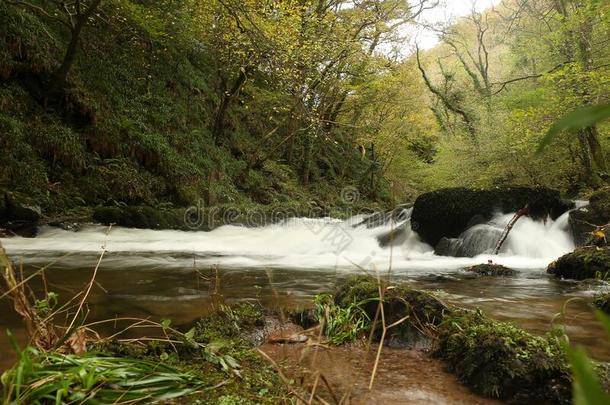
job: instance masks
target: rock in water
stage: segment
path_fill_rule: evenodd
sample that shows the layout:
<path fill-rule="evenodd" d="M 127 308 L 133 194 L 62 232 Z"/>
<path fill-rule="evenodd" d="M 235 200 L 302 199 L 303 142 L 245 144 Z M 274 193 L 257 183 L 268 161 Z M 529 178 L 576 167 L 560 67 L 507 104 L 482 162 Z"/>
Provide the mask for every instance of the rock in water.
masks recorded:
<path fill-rule="evenodd" d="M 32 237 L 36 236 L 39 221 L 42 215 L 40 207 L 30 204 L 20 197 L 12 193 L 6 193 L 4 196 L 0 196 L 0 227 L 6 230 L 8 235 L 15 234 L 26 237 Z"/>
<path fill-rule="evenodd" d="M 610 188 L 605 188 L 594 193 L 590 198 L 589 205 L 572 211 L 569 216 L 569 224 L 575 241 L 578 246 L 582 246 L 588 244 L 593 244 L 591 232 L 595 230 L 597 226 L 601 226 L 610 223 Z"/>
<path fill-rule="evenodd" d="M 377 236 L 377 239 L 381 248 L 392 246 L 398 246 L 402 244 L 406 241 L 408 236 L 407 234 L 407 230 L 403 224 L 402 226 L 398 228 L 382 234 Z"/>
<path fill-rule="evenodd" d="M 549 265 L 547 269 L 547 273 L 552 274 L 556 277 L 560 278 L 577 280 L 592 279 L 610 279 L 610 249 L 606 248 L 593 247 L 577 248 L 574 252 L 565 255 Z"/>
<path fill-rule="evenodd" d="M 518 274 L 516 270 L 508 268 L 504 266 L 499 264 L 487 263 L 473 266 L 467 269 L 468 272 L 472 272 L 482 276 L 514 276 Z"/>
<path fill-rule="evenodd" d="M 487 222 L 498 212 L 508 213 L 517 211 L 528 204 L 530 208 L 530 216 L 534 219 L 542 219 L 550 216 L 553 220 L 574 207 L 574 203 L 561 198 L 558 191 L 545 188 L 534 188 L 519 187 L 515 188 L 481 189 L 451 188 L 439 190 L 421 195 L 416 200 L 411 218 L 412 229 L 416 231 L 426 243 L 436 247 L 442 238 L 455 238 L 462 234 L 465 230 L 475 225 Z"/>

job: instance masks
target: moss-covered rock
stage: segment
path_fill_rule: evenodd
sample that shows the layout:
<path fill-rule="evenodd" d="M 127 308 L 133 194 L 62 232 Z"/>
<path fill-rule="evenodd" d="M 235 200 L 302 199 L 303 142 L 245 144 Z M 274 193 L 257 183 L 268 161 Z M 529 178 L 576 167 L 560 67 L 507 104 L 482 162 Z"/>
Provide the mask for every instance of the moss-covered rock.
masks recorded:
<path fill-rule="evenodd" d="M 438 325 L 442 320 L 447 306 L 430 293 L 412 288 L 407 284 L 401 283 L 391 283 L 381 279 L 381 286 L 384 297 L 384 310 L 388 324 L 407 316 L 415 318 L 422 322 Z M 371 319 L 375 317 L 379 301 L 379 283 L 376 278 L 369 276 L 355 276 L 347 279 L 336 288 L 334 294 L 335 303 L 340 306 L 346 307 L 354 303 L 365 302 L 363 307 Z"/>
<path fill-rule="evenodd" d="M 238 340 L 242 342 L 249 342 L 248 338 L 255 329 L 262 329 L 265 325 L 263 309 L 257 305 L 249 303 L 240 303 L 233 306 L 221 306 L 220 310 L 209 316 L 203 318 L 196 324 L 194 337 L 198 342 L 205 343 L 209 343 L 218 339 L 223 339 Z"/>
<path fill-rule="evenodd" d="M 382 280 L 381 287 L 384 297 L 383 301 L 386 326 L 404 319 L 404 321 L 388 331 L 386 343 L 399 346 L 429 346 L 429 336 L 427 332 L 430 328 L 440 324 L 449 308 L 430 293 L 411 288 L 408 284 L 392 283 Z M 370 320 L 374 320 L 378 311 L 380 294 L 378 280 L 370 276 L 356 276 L 348 278 L 337 286 L 334 292 L 334 302 L 340 307 L 346 308 L 358 303 Z M 375 335 L 380 337 L 381 327 L 380 320 L 376 326 Z"/>
<path fill-rule="evenodd" d="M 599 293 L 594 296 L 593 305 L 597 308 L 607 313 L 608 314 L 610 314 L 610 292 L 602 292 L 600 293 Z"/>
<path fill-rule="evenodd" d="M 586 245 L 599 244 L 599 241 L 591 234 L 598 226 L 607 225 L 610 221 L 610 187 L 599 190 L 592 194 L 589 201 L 589 205 L 570 212 L 569 221 L 570 227 L 575 241 L 579 246 Z M 603 244 L 607 244 L 607 239 L 605 239 Z"/>
<path fill-rule="evenodd" d="M 263 322 L 263 311 L 259 306 L 247 303 L 230 306 L 221 306 L 218 311 L 201 319 L 192 330 L 191 339 L 205 345 L 179 344 L 171 344 L 163 342 L 143 342 L 139 345 L 110 342 L 97 347 L 97 349 L 114 356 L 135 358 L 164 363 L 193 374 L 214 389 L 205 389 L 189 398 L 182 398 L 179 403 L 207 404 L 246 404 L 244 405 L 290 403 L 290 393 L 271 364 L 259 355 L 245 336 L 254 329 L 260 328 Z M 172 336 L 174 340 L 184 340 L 184 335 Z"/>
<path fill-rule="evenodd" d="M 20 193 L 14 193 L 8 192 L 4 194 L 0 193 L 0 228 L 7 230 L 9 234 L 16 234 L 28 237 L 35 236 L 37 232 L 37 228 L 42 215 L 40 207 L 38 206 L 26 196 Z"/>
<path fill-rule="evenodd" d="M 460 310 L 448 315 L 439 328 L 439 345 L 437 354 L 447 362 L 451 370 L 465 383 L 479 393 L 500 398 L 512 403 L 553 403 L 566 404 L 571 402 L 571 380 L 565 356 L 561 348 L 559 337 L 553 336 L 542 337 L 532 335 L 509 323 L 494 321 L 478 311 Z"/>
<path fill-rule="evenodd" d="M 549 265 L 546 272 L 559 278 L 579 280 L 590 279 L 610 279 L 610 249 L 606 248 L 592 247 L 577 248 L 574 252 L 565 255 Z"/>
<path fill-rule="evenodd" d="M 467 269 L 466 271 L 477 274 L 483 276 L 514 276 L 518 274 L 518 271 L 511 269 L 499 264 L 487 263 L 473 266 Z"/>
<path fill-rule="evenodd" d="M 414 331 L 420 334 L 424 333 L 436 342 L 436 354 L 447 362 L 451 370 L 467 385 L 481 394 L 499 398 L 512 403 L 571 403 L 571 378 L 558 336 L 534 336 L 509 323 L 494 321 L 480 312 L 443 304 L 430 293 L 413 289 L 405 284 L 393 284 L 383 280 L 380 285 L 384 292 L 384 310 L 387 325 L 407 317 L 400 326 L 389 330 L 388 341 L 408 341 L 413 338 Z M 333 291 L 336 305 L 344 307 L 360 303 L 370 319 L 374 318 L 377 310 L 379 297 L 379 284 L 377 279 L 367 276 L 359 276 L 346 279 Z"/>
<path fill-rule="evenodd" d="M 92 217 L 94 221 L 98 222 L 105 225 L 115 224 L 124 227 L 146 229 L 168 229 L 187 230 L 188 228 L 185 218 L 185 209 L 162 209 L 145 206 L 130 206 L 126 207 L 112 206 L 94 208 Z"/>
<path fill-rule="evenodd" d="M 471 226 L 488 221 L 498 212 L 514 212 L 528 205 L 530 209 L 530 216 L 535 219 L 541 219 L 549 216 L 554 219 L 573 207 L 573 203 L 562 199 L 558 191 L 545 188 L 531 188 L 520 187 L 516 188 L 478 189 L 455 188 L 443 189 L 421 195 L 416 199 L 411 219 L 412 226 L 426 243 L 436 246 L 442 237 L 455 238 Z"/>

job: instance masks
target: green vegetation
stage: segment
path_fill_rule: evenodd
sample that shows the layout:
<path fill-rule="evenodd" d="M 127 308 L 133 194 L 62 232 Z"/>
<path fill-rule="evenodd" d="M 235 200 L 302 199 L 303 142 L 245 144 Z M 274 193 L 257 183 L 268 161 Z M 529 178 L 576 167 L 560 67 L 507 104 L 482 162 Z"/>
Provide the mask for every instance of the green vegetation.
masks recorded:
<path fill-rule="evenodd" d="M 362 336 L 362 333 L 370 329 L 372 321 L 361 306 L 368 301 L 376 301 L 373 298 L 369 300 L 357 303 L 352 303 L 346 307 L 342 307 L 335 304 L 332 296 L 328 294 L 321 294 L 314 297 L 315 314 L 317 318 L 322 326 L 323 332 L 331 344 L 338 345 L 353 341 Z"/>
<path fill-rule="evenodd" d="M 445 318 L 439 329 L 439 344 L 438 353 L 448 364 L 450 368 L 460 379 L 479 393 L 508 400 L 512 403 L 570 403 L 571 391 L 571 380 L 566 358 L 561 346 L 561 334 L 545 337 L 535 336 L 520 329 L 512 324 L 494 321 L 478 311 L 455 311 L 449 316 Z"/>
<path fill-rule="evenodd" d="M 290 394 L 273 367 L 256 352 L 248 334 L 263 329 L 263 313 L 260 307 L 250 304 L 240 304 L 233 307 L 223 306 L 215 313 L 202 319 L 189 331 L 183 334 L 173 333 L 168 321 L 164 321 L 163 326 L 171 341 L 162 338 L 132 342 L 111 341 L 91 342 L 87 353 L 66 355 L 55 352 L 44 352 L 31 348 L 18 351 L 19 358 L 14 367 L 2 375 L 3 401 L 8 404 L 26 403 L 68 403 L 88 401 L 92 403 L 140 403 L 166 401 L 181 397 L 180 403 L 272 404 L 289 403 Z"/>
<path fill-rule="evenodd" d="M 606 112 L 610 54 L 604 40 L 608 27 L 608 5 L 599 1 L 536 1 L 524 8 L 515 0 L 506 0 L 496 8 L 439 25 L 441 43 L 433 49 L 410 55 L 401 34 L 422 9 L 399 0 L 360 2 L 197 1 L 80 0 L 63 7 L 56 1 L 19 2 L 7 0 L 0 2 L 0 127 L 3 158 L 0 167 L 0 191 L 11 191 L 21 203 L 31 201 L 48 215 L 63 214 L 75 207 L 129 205 L 169 208 L 190 206 L 202 200 L 206 206 L 233 204 L 241 206 L 297 203 L 341 210 L 340 190 L 345 186 L 357 186 L 364 201 L 412 200 L 421 192 L 446 186 L 544 185 L 574 194 L 598 186 L 605 177 L 608 122 L 594 122 Z M 568 119 L 556 127 L 578 136 L 556 137 L 544 154 L 534 154 L 543 135 L 564 112 L 584 107 L 593 121 Z M 402 50 L 398 57 L 388 49 Z"/>
<path fill-rule="evenodd" d="M 610 278 L 610 250 L 607 248 L 603 248 L 595 247 L 585 247 L 576 249 L 574 252 L 564 255 L 548 266 L 547 272 L 559 278 L 573 279 L 577 280 L 592 279 L 598 279 L 605 280 Z"/>
<path fill-rule="evenodd" d="M 110 357 L 93 354 L 75 355 L 64 355 L 53 353 L 42 353 L 30 347 L 18 352 L 19 356 L 16 366 L 2 375 L 3 395 L 3 404 L 82 403 L 103 403 L 154 402 L 165 401 L 193 394 L 206 388 L 213 388 L 191 373 L 187 373 L 161 363 L 136 359 Z"/>
<path fill-rule="evenodd" d="M 36 1 L 26 2 L 0 1 L 0 124 L 3 158 L 0 167 L 0 189 L 22 193 L 49 214 L 64 213 L 72 207 L 105 205 L 188 206 L 202 200 L 206 206 L 221 204 L 255 205 L 260 204 L 314 203 L 313 208 L 341 207 L 340 190 L 347 185 L 360 187 L 363 200 L 389 200 L 387 182 L 381 177 L 381 161 L 359 155 L 356 134 L 345 124 L 348 99 L 354 87 L 377 78 L 388 59 L 374 55 L 375 45 L 360 46 L 373 38 L 384 39 L 398 29 L 386 22 L 409 21 L 412 12 L 395 1 L 379 1 L 342 12 L 333 7 L 248 1 L 168 1 L 145 3 L 136 0 L 78 1 L 64 8 L 57 2 Z M 68 72 L 61 72 L 75 36 L 78 45 L 71 56 Z M 84 25 L 77 29 L 66 26 L 83 18 Z M 323 73 L 317 68 L 328 65 Z"/>
<path fill-rule="evenodd" d="M 479 393 L 517 403 L 570 403 L 571 393 L 571 379 L 567 359 L 562 347 L 563 335 L 556 333 L 545 337 L 535 336 L 522 330 L 511 324 L 492 320 L 479 311 L 467 310 L 443 304 L 430 293 L 414 290 L 407 285 L 381 281 L 386 327 L 401 319 L 406 320 L 389 331 L 393 338 L 402 341 L 412 342 L 414 333 L 432 339 L 435 343 L 435 353 L 446 361 L 450 369 L 465 383 Z M 379 281 L 372 277 L 359 276 L 349 278 L 339 285 L 334 295 L 336 305 L 345 309 L 355 302 L 371 301 L 364 307 L 368 316 L 374 317 L 379 305 Z"/>
<path fill-rule="evenodd" d="M 204 390 L 191 397 L 193 404 L 221 403 L 232 404 L 267 404 L 290 403 L 290 392 L 281 380 L 273 366 L 261 357 L 255 350 L 255 332 L 260 332 L 264 325 L 263 312 L 259 305 L 243 303 L 232 306 L 222 306 L 214 313 L 201 319 L 186 335 L 192 341 L 190 345 L 174 345 L 164 342 L 152 342 L 142 345 L 115 343 L 104 344 L 100 349 L 114 356 L 128 357 L 150 361 L 160 361 L 196 376 L 214 389 Z"/>
<path fill-rule="evenodd" d="M 610 402 L 610 395 L 607 391 L 608 380 L 610 379 L 610 375 L 607 364 L 597 364 L 587 357 L 585 352 L 581 347 L 567 349 L 570 360 L 574 380 L 573 389 L 573 401 L 575 405 L 591 405 L 604 404 Z M 604 314 L 596 310 L 596 315 L 610 339 L 610 319 Z"/>
<path fill-rule="evenodd" d="M 595 307 L 608 314 L 610 314 L 610 292 L 606 291 L 605 292 L 601 292 L 595 295 L 594 298 L 593 303 Z"/>
<path fill-rule="evenodd" d="M 519 273 L 516 270 L 508 268 L 502 265 L 496 264 L 479 264 L 481 265 L 476 265 L 469 268 L 466 270 L 469 272 L 484 276 L 514 276 Z"/>

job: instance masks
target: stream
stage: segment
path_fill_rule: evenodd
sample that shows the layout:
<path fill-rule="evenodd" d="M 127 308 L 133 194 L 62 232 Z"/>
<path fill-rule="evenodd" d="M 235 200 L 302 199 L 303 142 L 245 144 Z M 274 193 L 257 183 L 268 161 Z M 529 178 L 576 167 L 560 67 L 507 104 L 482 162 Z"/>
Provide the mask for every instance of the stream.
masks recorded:
<path fill-rule="evenodd" d="M 41 228 L 37 237 L 32 239 L 17 237 L 0 239 L 10 257 L 29 274 L 46 265 L 45 275 L 49 290 L 56 292 L 65 300 L 80 292 L 89 281 L 102 251 L 104 255 L 88 303 L 90 321 L 125 316 L 150 317 L 156 320 L 170 318 L 174 325 L 187 325 L 210 311 L 213 298 L 222 296 L 225 301 L 256 300 L 269 307 L 294 308 L 306 306 L 314 294 L 330 291 L 338 280 L 351 274 L 379 272 L 421 288 L 437 291 L 441 299 L 467 307 L 479 307 L 498 319 L 509 320 L 534 333 L 546 333 L 568 299 L 572 298 L 560 320 L 565 326 L 572 341 L 581 344 L 597 359 L 610 361 L 610 344 L 591 312 L 590 299 L 599 290 L 607 288 L 605 284 L 556 280 L 546 274 L 545 269 L 550 262 L 575 248 L 567 229 L 567 213 L 556 221 L 536 222 L 524 217 L 516 224 L 498 256 L 483 253 L 473 258 L 437 257 L 431 247 L 421 242 L 415 232 L 411 231 L 408 218 L 402 223 L 390 223 L 377 227 L 353 226 L 361 222 L 362 216 L 343 221 L 330 219 L 293 219 L 280 224 L 257 228 L 224 226 L 210 232 L 157 231 L 86 225 L 76 232 L 47 227 Z M 488 251 L 512 214 L 498 215 L 487 224 L 477 226 L 476 235 L 469 231 L 461 238 L 483 252 Z M 466 272 L 464 268 L 489 261 L 519 270 L 517 277 L 478 277 Z M 23 324 L 10 308 L 6 299 L 0 302 L 0 330 L 10 329 L 22 342 L 24 338 Z M 406 238 L 399 246 L 380 248 L 376 237 L 398 227 L 404 227 Z M 4 333 L 0 339 L 0 370 L 9 367 L 14 358 Z M 31 284 L 34 290 L 42 289 L 42 280 L 36 277 Z"/>

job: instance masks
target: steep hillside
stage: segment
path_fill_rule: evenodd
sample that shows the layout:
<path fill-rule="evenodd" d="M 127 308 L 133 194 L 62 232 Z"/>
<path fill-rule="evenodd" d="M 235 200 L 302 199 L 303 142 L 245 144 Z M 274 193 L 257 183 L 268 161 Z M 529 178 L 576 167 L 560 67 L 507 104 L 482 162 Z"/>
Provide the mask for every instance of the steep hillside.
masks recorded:
<path fill-rule="evenodd" d="M 372 162 L 362 158 L 352 136 L 337 130 L 332 141 L 318 146 L 313 155 L 310 172 L 304 182 L 300 174 L 305 152 L 305 137 L 299 134 L 291 136 L 290 142 L 282 142 L 289 134 L 287 127 L 276 106 L 289 103 L 289 96 L 259 72 L 252 73 L 247 82 L 226 106 L 216 50 L 198 38 L 190 36 L 183 13 L 188 11 L 178 2 L 167 1 L 152 5 L 142 2 L 118 0 L 104 2 L 83 28 L 74 63 L 64 84 L 53 83 L 54 75 L 64 56 L 70 36 L 64 24 L 33 8 L 0 3 L 0 142 L 2 153 L 0 164 L 0 191 L 10 193 L 10 198 L 38 206 L 47 214 L 61 214 L 75 208 L 110 205 L 189 206 L 201 200 L 207 205 L 224 204 L 249 205 L 290 203 L 297 206 L 340 206 L 341 188 L 350 185 L 364 189 Z M 214 133 L 218 110 L 227 107 L 221 124 L 224 136 L 220 139 Z M 380 189 L 361 194 L 368 199 L 378 199 L 384 190 Z M 32 4 L 47 8 L 47 2 L 39 1 Z"/>

